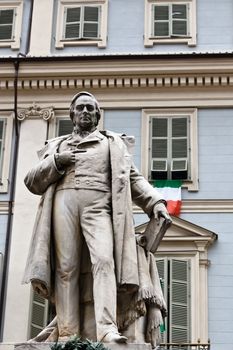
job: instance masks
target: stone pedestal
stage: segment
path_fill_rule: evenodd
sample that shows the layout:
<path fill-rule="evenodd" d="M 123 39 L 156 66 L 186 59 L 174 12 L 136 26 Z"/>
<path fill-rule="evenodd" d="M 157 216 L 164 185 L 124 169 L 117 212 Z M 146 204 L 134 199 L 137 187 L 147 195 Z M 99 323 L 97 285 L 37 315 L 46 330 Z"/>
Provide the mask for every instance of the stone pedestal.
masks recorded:
<path fill-rule="evenodd" d="M 151 344 L 145 343 L 138 344 L 134 343 L 123 344 L 111 343 L 106 343 L 104 344 L 108 349 L 113 350 L 150 350 L 152 349 Z M 33 342 L 31 343 L 23 343 L 15 344 L 14 349 L 15 350 L 51 350 L 51 345 L 54 343 L 43 343 Z"/>

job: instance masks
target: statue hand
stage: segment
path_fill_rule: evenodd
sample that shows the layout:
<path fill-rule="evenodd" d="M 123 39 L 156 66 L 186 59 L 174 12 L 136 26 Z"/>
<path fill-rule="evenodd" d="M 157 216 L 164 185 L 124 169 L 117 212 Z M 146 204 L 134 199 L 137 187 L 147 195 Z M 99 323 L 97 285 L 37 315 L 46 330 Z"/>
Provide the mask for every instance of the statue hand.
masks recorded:
<path fill-rule="evenodd" d="M 153 209 L 153 213 L 155 218 L 158 222 L 159 224 L 160 217 L 162 217 L 166 220 L 168 220 L 172 221 L 172 220 L 168 212 L 164 203 L 159 203 L 155 205 Z"/>
<path fill-rule="evenodd" d="M 39 281 L 35 280 L 34 279 L 31 283 L 34 290 L 36 292 L 40 295 L 46 298 L 48 298 L 48 291 L 44 284 L 43 284 Z"/>
<path fill-rule="evenodd" d="M 55 155 L 56 165 L 57 163 L 58 168 L 63 168 L 68 166 L 75 162 L 75 154 L 78 153 L 82 153 L 87 151 L 82 149 L 81 149 L 78 149 L 74 150 L 70 150 L 64 151 Z"/>

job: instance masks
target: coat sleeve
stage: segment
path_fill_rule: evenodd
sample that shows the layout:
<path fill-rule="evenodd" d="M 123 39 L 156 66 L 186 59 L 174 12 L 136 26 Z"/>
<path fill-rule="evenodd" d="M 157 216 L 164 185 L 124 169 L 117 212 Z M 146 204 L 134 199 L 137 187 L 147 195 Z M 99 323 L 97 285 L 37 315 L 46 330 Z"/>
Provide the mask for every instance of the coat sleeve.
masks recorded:
<path fill-rule="evenodd" d="M 154 205 L 161 202 L 165 204 L 166 206 L 166 202 L 155 188 L 152 187 L 144 177 L 140 174 L 138 170 L 135 166 L 136 165 L 132 164 L 130 172 L 131 193 L 133 202 L 138 206 L 143 209 L 143 210 L 149 217 L 151 216 Z"/>
<path fill-rule="evenodd" d="M 29 171 L 24 180 L 26 186 L 29 190 L 30 191 L 35 194 L 40 195 L 44 194 L 47 189 L 51 184 L 56 182 L 64 175 L 64 171 L 59 171 L 57 168 L 55 161 L 54 154 L 50 155 L 48 155 L 43 159 L 33 168 Z"/>

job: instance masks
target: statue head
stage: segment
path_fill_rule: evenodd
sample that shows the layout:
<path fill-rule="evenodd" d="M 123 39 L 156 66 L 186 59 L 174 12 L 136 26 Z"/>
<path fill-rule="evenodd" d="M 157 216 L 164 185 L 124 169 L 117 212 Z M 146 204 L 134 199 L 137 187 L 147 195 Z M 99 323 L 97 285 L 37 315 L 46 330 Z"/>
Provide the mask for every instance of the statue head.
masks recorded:
<path fill-rule="evenodd" d="M 92 94 L 88 92 L 84 91 L 83 91 L 81 92 L 80 92 L 75 95 L 74 96 L 71 101 L 70 108 L 70 117 L 74 125 L 75 125 L 74 121 L 75 111 L 75 107 L 78 103 L 79 98 L 80 100 L 86 97 L 91 100 L 95 107 L 96 125 L 94 126 L 97 126 L 99 122 L 101 116 L 99 104 L 98 102 Z"/>

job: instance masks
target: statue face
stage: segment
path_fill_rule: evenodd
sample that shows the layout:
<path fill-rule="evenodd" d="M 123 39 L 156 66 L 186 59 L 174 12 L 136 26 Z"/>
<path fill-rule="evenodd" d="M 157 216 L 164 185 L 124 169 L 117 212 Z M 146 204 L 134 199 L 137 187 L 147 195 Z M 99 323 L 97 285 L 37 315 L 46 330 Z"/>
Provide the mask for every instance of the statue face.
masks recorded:
<path fill-rule="evenodd" d="M 78 127 L 81 130 L 85 131 L 89 131 L 91 130 L 98 124 L 96 115 L 97 109 L 96 111 L 95 101 L 89 96 L 81 95 L 74 103 L 74 112 L 73 121 L 74 125 Z"/>

